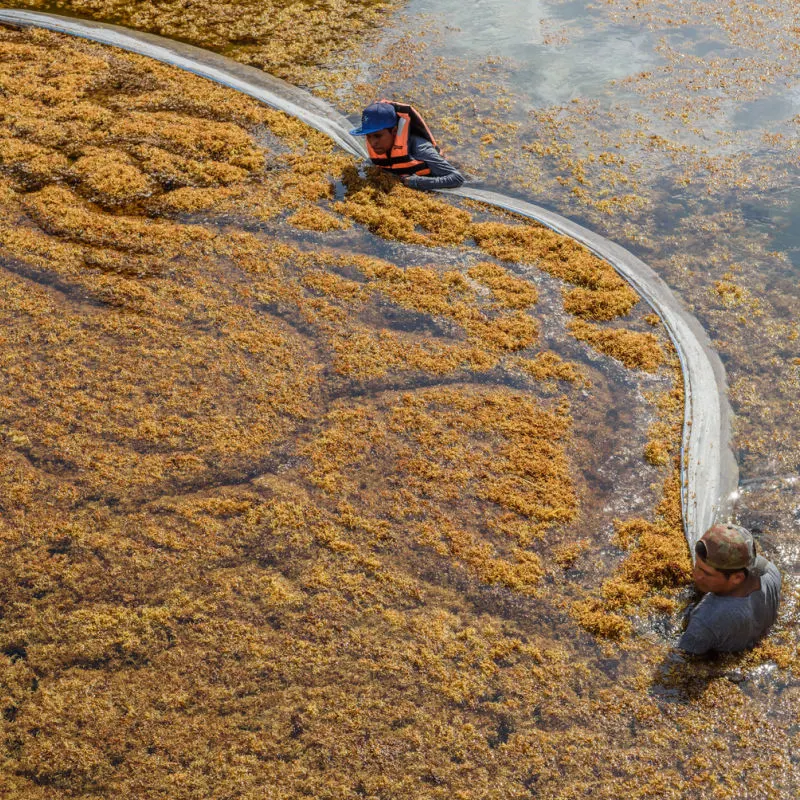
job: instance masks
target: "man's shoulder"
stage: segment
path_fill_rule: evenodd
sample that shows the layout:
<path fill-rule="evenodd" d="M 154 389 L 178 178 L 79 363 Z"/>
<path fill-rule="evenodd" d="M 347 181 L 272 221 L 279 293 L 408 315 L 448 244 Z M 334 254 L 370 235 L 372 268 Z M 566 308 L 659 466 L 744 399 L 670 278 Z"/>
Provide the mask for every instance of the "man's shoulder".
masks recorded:
<path fill-rule="evenodd" d="M 718 630 L 720 626 L 735 625 L 738 621 L 748 618 L 751 614 L 750 603 L 746 597 L 735 597 L 723 596 L 712 593 L 707 593 L 694 610 L 691 616 L 691 621 Z"/>
<path fill-rule="evenodd" d="M 734 618 L 747 615 L 749 607 L 746 597 L 734 597 L 719 595 L 709 591 L 698 604 L 692 614 L 692 618 L 709 625 L 709 620 L 718 620 L 722 617 Z"/>
<path fill-rule="evenodd" d="M 739 649 L 738 647 L 730 648 L 725 646 L 729 639 L 740 631 L 749 631 L 751 612 L 746 598 L 733 598 L 707 593 L 691 613 L 687 627 L 679 642 L 679 647 L 688 652 L 700 654 L 719 649 Z"/>
<path fill-rule="evenodd" d="M 419 151 L 420 150 L 431 151 L 436 153 L 438 152 L 435 146 L 427 139 L 419 134 L 411 133 L 408 139 L 409 149 L 413 151 L 415 150 Z"/>
<path fill-rule="evenodd" d="M 756 562 L 752 572 L 762 578 L 762 581 L 765 577 L 771 581 L 780 584 L 781 580 L 780 572 L 775 564 L 763 556 L 758 555 Z"/>

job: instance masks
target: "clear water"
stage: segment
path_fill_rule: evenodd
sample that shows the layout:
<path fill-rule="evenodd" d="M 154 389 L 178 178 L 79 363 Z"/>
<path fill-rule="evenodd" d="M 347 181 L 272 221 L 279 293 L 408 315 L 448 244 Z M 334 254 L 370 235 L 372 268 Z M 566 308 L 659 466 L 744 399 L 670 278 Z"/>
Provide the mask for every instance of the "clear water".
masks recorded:
<path fill-rule="evenodd" d="M 567 102 L 575 96 L 602 94 L 607 81 L 623 78 L 632 71 L 645 69 L 654 63 L 653 38 L 648 32 L 614 31 L 609 35 L 601 35 L 588 25 L 579 38 L 567 44 L 555 46 L 548 44 L 548 21 L 571 21 L 592 16 L 585 2 L 574 2 L 553 6 L 542 0 L 515 2 L 511 0 L 482 0 L 472 3 L 460 3 L 449 0 L 418 0 L 409 4 L 406 14 L 410 16 L 417 14 L 445 20 L 452 33 L 446 39 L 440 52 L 447 58 L 466 58 L 471 59 L 502 56 L 515 62 L 514 87 L 523 103 L 532 107 Z"/>

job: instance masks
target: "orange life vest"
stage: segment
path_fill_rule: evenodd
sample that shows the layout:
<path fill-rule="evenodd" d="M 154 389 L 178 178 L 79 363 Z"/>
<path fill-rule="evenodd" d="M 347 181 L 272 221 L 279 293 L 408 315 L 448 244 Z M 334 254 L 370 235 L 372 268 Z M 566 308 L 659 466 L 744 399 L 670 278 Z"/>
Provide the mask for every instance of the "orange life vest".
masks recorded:
<path fill-rule="evenodd" d="M 390 103 L 396 110 L 398 121 L 394 143 L 389 153 L 379 155 L 371 148 L 368 138 L 366 142 L 368 153 L 373 164 L 401 175 L 430 175 L 430 170 L 424 161 L 420 161 L 411 157 L 409 151 L 409 135 L 413 133 L 421 136 L 431 142 L 438 152 L 441 151 L 427 125 L 419 113 L 410 105 L 382 99 L 380 102 Z"/>

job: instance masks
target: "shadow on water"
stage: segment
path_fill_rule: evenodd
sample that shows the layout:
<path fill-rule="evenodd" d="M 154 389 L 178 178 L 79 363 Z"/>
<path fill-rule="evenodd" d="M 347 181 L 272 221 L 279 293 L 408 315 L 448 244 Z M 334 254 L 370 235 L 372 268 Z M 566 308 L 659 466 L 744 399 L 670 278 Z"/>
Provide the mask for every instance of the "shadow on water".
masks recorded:
<path fill-rule="evenodd" d="M 701 699 L 714 682 L 723 679 L 744 689 L 745 685 L 750 679 L 742 667 L 743 655 L 714 655 L 699 657 L 688 655 L 672 649 L 654 670 L 652 682 L 649 689 L 649 694 L 658 701 L 668 703 L 691 704 Z"/>

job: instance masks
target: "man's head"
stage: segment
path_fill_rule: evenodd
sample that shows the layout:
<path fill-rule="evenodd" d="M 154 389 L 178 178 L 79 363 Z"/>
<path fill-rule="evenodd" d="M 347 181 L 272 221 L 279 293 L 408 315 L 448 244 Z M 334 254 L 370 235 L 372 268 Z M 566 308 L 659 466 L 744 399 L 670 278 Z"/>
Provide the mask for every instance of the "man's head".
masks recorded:
<path fill-rule="evenodd" d="M 713 525 L 695 545 L 696 559 L 693 574 L 694 583 L 700 591 L 724 595 L 735 593 L 747 579 L 751 568 L 756 564 L 756 547 L 752 535 L 743 527 L 727 523 Z"/>
<path fill-rule="evenodd" d="M 393 105 L 387 102 L 375 102 L 365 108 L 362 113 L 361 126 L 350 131 L 351 135 L 360 136 L 365 135 L 370 146 L 377 154 L 382 155 L 390 151 L 393 145 L 398 123 L 397 113 Z"/>

